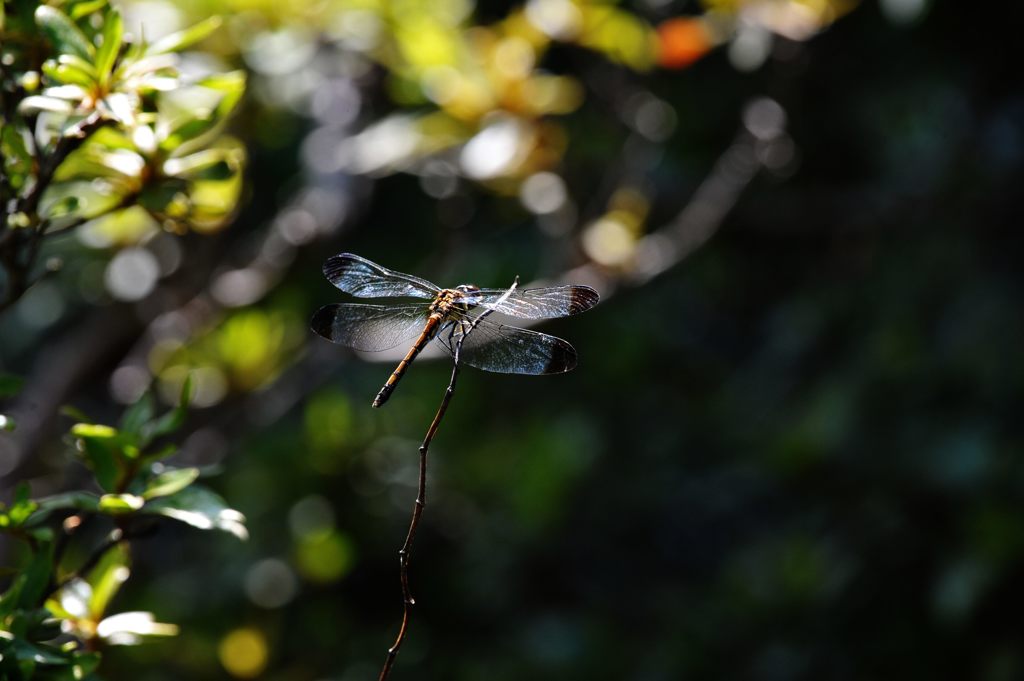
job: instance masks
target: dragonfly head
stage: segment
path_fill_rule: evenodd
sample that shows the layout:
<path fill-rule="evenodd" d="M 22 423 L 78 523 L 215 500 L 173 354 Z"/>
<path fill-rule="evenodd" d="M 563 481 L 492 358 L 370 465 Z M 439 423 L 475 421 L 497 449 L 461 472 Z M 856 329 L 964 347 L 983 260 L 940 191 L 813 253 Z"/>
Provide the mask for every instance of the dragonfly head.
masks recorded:
<path fill-rule="evenodd" d="M 469 310 L 479 304 L 479 298 L 476 294 L 480 292 L 480 287 L 472 284 L 462 284 L 456 287 L 456 290 L 462 294 L 457 304 L 465 310 Z"/>

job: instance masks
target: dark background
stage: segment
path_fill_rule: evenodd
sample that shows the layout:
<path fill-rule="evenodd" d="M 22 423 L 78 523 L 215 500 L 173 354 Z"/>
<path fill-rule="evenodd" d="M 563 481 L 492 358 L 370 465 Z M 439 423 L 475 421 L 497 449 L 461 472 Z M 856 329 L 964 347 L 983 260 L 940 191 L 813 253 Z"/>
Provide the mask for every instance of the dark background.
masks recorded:
<path fill-rule="evenodd" d="M 620 76 L 672 104 L 679 124 L 644 177 L 653 226 L 673 220 L 734 138 L 750 100 L 769 96 L 784 108 L 797 159 L 781 173 L 762 172 L 747 186 L 710 241 L 669 271 L 639 286 L 622 279 L 596 310 L 542 327 L 573 342 L 580 367 L 564 377 L 525 378 L 466 371 L 431 451 L 428 504 L 415 546 L 410 578 L 418 606 L 394 679 L 526 679 L 1021 679 L 1020 572 L 1024 564 L 1024 472 L 1018 414 L 1024 378 L 1019 188 L 1024 158 L 1024 107 L 1011 18 L 969 3 L 933 3 L 910 25 L 893 25 L 874 2 L 865 2 L 805 44 L 780 40 L 768 62 L 752 73 L 738 72 L 720 48 L 686 70 Z M 115 606 L 150 610 L 183 628 L 176 639 L 107 653 L 106 674 L 113 679 L 222 679 L 225 639 L 240 629 L 269 656 L 260 679 L 339 681 L 374 678 L 401 617 L 397 553 L 415 494 L 417 447 L 447 383 L 445 363 L 416 363 L 385 409 L 370 410 L 370 401 L 390 370 L 303 333 L 278 378 L 192 414 L 183 458 L 221 471 L 211 483 L 250 520 L 247 544 L 167 525 L 156 540 L 135 543 L 136 570 Z M 553 239 L 512 199 L 465 182 L 454 199 L 433 200 L 412 176 L 399 174 L 379 179 L 334 175 L 329 189 L 351 198 L 345 226 L 299 249 L 259 309 L 305 320 L 319 306 L 342 298 L 319 274 L 325 257 L 345 250 L 449 286 L 468 280 L 487 287 L 552 275 L 582 261 L 574 236 Z M 250 147 L 250 194 L 237 222 L 221 236 L 185 238 L 186 266 L 170 284 L 178 301 L 201 289 L 218 264 L 242 257 L 269 219 L 309 183 L 299 152 L 310 118 L 251 98 L 235 129 Z M 5 320 L 3 363 L 29 374 L 69 350 L 61 339 L 108 335 L 59 397 L 112 421 L 107 377 L 132 351 L 150 320 L 141 303 L 72 304 L 53 326 L 34 332 Z M 564 120 L 571 137 L 562 168 L 587 222 L 587 198 L 623 161 L 624 133 L 597 96 Z M 567 48 L 550 54 L 553 66 L 614 89 L 621 71 L 592 54 Z M 74 483 L 76 472 L 48 473 L 33 462 L 16 469 L 42 491 Z M 383 94 L 367 85 L 364 123 L 388 109 Z M 675 4 L 634 10 L 654 21 L 689 6 Z M 66 469 L 53 423 L 46 462 Z M 479 19 L 505 16 L 506 6 L 487 2 Z M 129 330 L 116 333 L 96 319 L 119 319 Z"/>

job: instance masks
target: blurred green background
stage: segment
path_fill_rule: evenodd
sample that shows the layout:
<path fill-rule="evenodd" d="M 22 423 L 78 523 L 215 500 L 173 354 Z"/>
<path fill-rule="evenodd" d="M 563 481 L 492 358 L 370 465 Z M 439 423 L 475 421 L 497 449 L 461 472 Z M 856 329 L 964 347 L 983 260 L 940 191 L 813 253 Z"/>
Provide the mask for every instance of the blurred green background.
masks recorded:
<path fill-rule="evenodd" d="M 85 477 L 67 455 L 57 408 L 68 402 L 109 423 L 150 384 L 170 402 L 189 370 L 199 385 L 180 460 L 216 474 L 208 482 L 249 519 L 248 543 L 167 525 L 156 540 L 133 543 L 135 570 L 116 606 L 150 611 L 183 629 L 176 639 L 107 652 L 102 670 L 109 679 L 347 681 L 375 678 L 401 617 L 397 554 L 415 495 L 417 448 L 448 381 L 445 362 L 417 362 L 384 409 L 369 404 L 393 366 L 359 359 L 306 330 L 313 310 L 342 298 L 319 271 L 327 256 L 346 250 L 447 286 L 564 277 L 599 287 L 606 299 L 593 311 L 541 327 L 574 343 L 580 367 L 564 377 L 527 378 L 466 371 L 431 452 L 428 503 L 410 569 L 417 609 L 393 679 L 596 679 L 1020 679 L 1024 674 L 1019 617 L 1024 549 L 1024 481 L 1018 413 L 1024 380 L 1019 184 L 1024 162 L 1024 102 L 1010 21 L 968 4 L 914 0 L 827 2 L 639 0 L 621 5 L 579 2 L 267 2 L 260 0 L 140 0 L 122 6 L 155 37 L 217 12 L 226 25 L 190 58 L 249 69 L 249 91 L 232 131 L 249 149 L 246 187 L 235 223 L 217 234 L 173 236 L 123 217 L 52 242 L 48 255 L 66 263 L 0 319 L 0 368 L 27 377 L 17 433 L 0 441 L 2 487 L 29 478 L 37 495 L 69 488 Z"/>

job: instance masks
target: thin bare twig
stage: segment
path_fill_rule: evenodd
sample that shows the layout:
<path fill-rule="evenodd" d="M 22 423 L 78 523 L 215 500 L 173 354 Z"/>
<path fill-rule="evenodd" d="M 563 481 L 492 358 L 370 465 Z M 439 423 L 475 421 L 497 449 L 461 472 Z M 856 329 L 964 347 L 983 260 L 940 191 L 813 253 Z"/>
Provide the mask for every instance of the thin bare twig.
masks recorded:
<path fill-rule="evenodd" d="M 385 681 L 389 678 L 394 662 L 407 634 L 412 608 L 415 604 L 409 585 L 408 574 L 412 545 L 426 502 L 427 457 L 429 446 L 437 431 L 453 396 L 460 367 L 459 360 L 462 346 L 468 335 L 474 331 L 480 321 L 494 312 L 494 308 L 490 308 L 479 315 L 465 327 L 457 322 L 455 328 L 460 335 L 454 344 L 452 375 L 441 403 L 419 449 L 419 470 L 417 492 L 407 536 L 399 552 L 400 564 L 400 579 L 403 597 L 403 615 L 399 631 L 395 641 L 388 650 L 385 662 L 377 681 Z M 504 302 L 518 286 L 518 276 L 510 287 L 497 302 L 496 306 Z"/>

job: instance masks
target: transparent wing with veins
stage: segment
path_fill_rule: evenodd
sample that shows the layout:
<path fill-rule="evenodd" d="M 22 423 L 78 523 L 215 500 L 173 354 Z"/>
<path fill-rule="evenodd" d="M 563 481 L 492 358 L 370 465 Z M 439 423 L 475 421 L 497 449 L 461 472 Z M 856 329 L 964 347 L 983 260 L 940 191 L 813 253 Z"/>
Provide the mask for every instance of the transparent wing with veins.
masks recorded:
<path fill-rule="evenodd" d="M 357 297 L 368 297 L 372 298 L 397 297 L 435 298 L 440 290 L 436 285 L 414 276 L 390 270 L 359 256 L 347 252 L 328 258 L 323 268 L 326 278 L 335 286 L 344 292 Z"/>
<path fill-rule="evenodd" d="M 377 352 L 392 349 L 404 343 L 411 343 L 423 330 L 429 316 L 429 308 L 423 304 L 402 305 L 332 304 L 320 308 L 312 318 L 311 327 L 314 332 L 330 341 L 361 351 Z"/>
<path fill-rule="evenodd" d="M 498 373 L 535 375 L 561 373 L 572 370 L 576 366 L 577 356 L 575 349 L 565 340 L 549 335 L 493 322 L 468 315 L 459 315 L 457 319 L 445 324 L 434 339 L 454 358 L 458 341 L 462 341 L 458 356 L 458 362 L 483 370 Z"/>
<path fill-rule="evenodd" d="M 598 292 L 587 286 L 576 285 L 566 286 L 514 290 L 509 294 L 507 290 L 497 289 L 482 289 L 469 294 L 470 301 L 487 309 L 510 316 L 527 319 L 541 319 L 562 317 L 577 314 L 593 307 L 599 300 Z"/>

